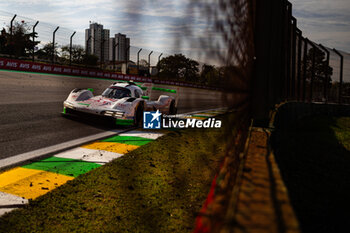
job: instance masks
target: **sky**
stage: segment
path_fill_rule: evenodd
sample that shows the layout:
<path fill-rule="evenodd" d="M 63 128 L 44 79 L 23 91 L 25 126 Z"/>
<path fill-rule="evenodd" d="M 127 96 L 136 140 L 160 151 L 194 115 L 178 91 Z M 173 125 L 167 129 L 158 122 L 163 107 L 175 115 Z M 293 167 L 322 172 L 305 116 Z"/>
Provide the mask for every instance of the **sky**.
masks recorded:
<path fill-rule="evenodd" d="M 0 26 L 7 26 L 12 14 L 16 14 L 40 21 L 37 30 L 41 31 L 42 41 L 49 41 L 56 25 L 61 26 L 56 35 L 59 43 L 69 43 L 69 37 L 73 31 L 78 31 L 73 41 L 84 45 L 84 31 L 89 25 L 90 21 L 103 24 L 105 28 L 110 29 L 112 35 L 120 32 L 128 35 L 131 39 L 131 45 L 144 49 L 140 56 L 147 57 L 147 49 L 170 54 L 182 52 L 190 56 L 195 54 L 202 47 L 198 44 L 192 43 L 177 44 L 184 35 L 184 31 L 190 26 L 195 26 L 197 36 L 210 36 L 210 34 L 205 34 L 206 20 L 198 16 L 197 10 L 189 11 L 189 0 L 175 0 L 171 1 L 157 0 L 60 0 L 56 1 L 48 0 L 0 0 Z M 316 42 L 321 43 L 330 48 L 334 47 L 345 52 L 350 52 L 350 0 L 290 0 L 293 5 L 293 15 L 298 19 L 298 26 L 308 38 Z M 154 53 L 153 60 L 160 53 Z M 131 54 L 136 53 L 132 50 Z"/>
<path fill-rule="evenodd" d="M 338 50 L 343 51 L 344 61 L 344 81 L 350 82 L 350 0 L 289 0 L 293 5 L 292 7 L 293 15 L 297 20 L 298 28 L 303 31 L 303 36 L 307 37 L 314 42 L 322 44 L 329 48 L 335 48 Z M 340 60 L 338 56 L 331 52 L 330 60 L 330 64 L 333 68 L 333 73 L 332 80 L 339 80 L 339 74 Z"/>
<path fill-rule="evenodd" d="M 83 33 L 85 29 L 89 27 L 89 21 L 96 22 L 103 24 L 105 29 L 111 29 L 111 35 L 119 32 L 128 35 L 131 39 L 132 45 L 139 47 L 151 49 L 163 52 L 172 52 L 173 42 L 173 38 L 177 37 L 183 30 L 183 22 L 187 17 L 185 8 L 187 0 L 166 1 L 158 0 L 61 0 L 57 1 L 47 0 L 14 0 L 8 1 L 0 0 L 0 10 L 16 14 L 63 27 Z M 60 29 L 57 33 L 65 34 Z M 69 37 L 68 32 L 66 32 L 66 37 Z"/>
<path fill-rule="evenodd" d="M 292 11 L 293 9 L 293 14 L 297 19 L 298 26 L 303 32 L 304 36 L 305 36 L 312 40 L 325 45 L 331 48 L 335 48 L 350 53 L 350 0 L 289 0 L 293 4 Z"/>
<path fill-rule="evenodd" d="M 151 49 L 159 51 L 171 52 L 173 49 L 173 39 L 177 37 L 181 37 L 183 32 L 184 22 L 193 22 L 194 17 L 187 10 L 189 0 L 175 0 L 171 1 L 157 0 L 61 0 L 57 1 L 47 0 L 0 0 L 0 10 L 16 14 L 44 22 L 53 24 L 83 33 L 84 29 L 88 27 L 90 21 L 101 23 L 106 28 L 110 29 L 112 34 L 120 32 L 129 35 L 134 46 Z M 298 26 L 311 40 L 320 42 L 331 48 L 336 47 L 344 51 L 350 52 L 350 0 L 291 0 L 293 7 L 293 14 L 298 20 Z M 192 46 L 183 48 L 186 50 L 197 49 Z M 203 24 L 203 21 L 196 23 Z"/>

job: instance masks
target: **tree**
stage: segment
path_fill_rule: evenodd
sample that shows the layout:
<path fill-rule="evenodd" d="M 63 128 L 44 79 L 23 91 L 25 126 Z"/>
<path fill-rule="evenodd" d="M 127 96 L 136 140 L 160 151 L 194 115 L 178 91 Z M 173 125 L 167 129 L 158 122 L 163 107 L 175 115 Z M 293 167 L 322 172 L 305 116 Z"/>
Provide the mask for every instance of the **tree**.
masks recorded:
<path fill-rule="evenodd" d="M 82 46 L 78 45 L 72 45 L 72 63 L 78 64 L 82 64 L 84 61 L 85 54 L 85 50 Z M 61 58 L 67 61 L 69 61 L 70 57 L 70 45 L 66 45 L 61 48 Z"/>
<path fill-rule="evenodd" d="M 98 61 L 98 57 L 95 55 L 89 54 L 85 54 L 83 58 L 83 63 L 88 66 L 97 66 Z"/>
<path fill-rule="evenodd" d="M 139 66 L 148 67 L 149 64 L 147 63 L 149 62 L 144 59 L 141 59 L 139 62 Z"/>
<path fill-rule="evenodd" d="M 32 52 L 34 47 L 41 42 L 35 40 L 34 44 L 32 40 L 33 36 L 33 32 L 28 32 L 30 29 L 27 24 L 23 21 L 19 22 L 15 21 L 12 27 L 12 36 L 10 32 L 7 32 L 5 28 L 1 31 L 0 40 L 0 52 L 3 53 L 14 55 L 17 57 L 24 56 L 28 56 Z M 37 38 L 37 33 L 35 33 L 33 38 Z M 10 31 L 10 29 L 7 30 Z"/>
<path fill-rule="evenodd" d="M 184 55 L 180 54 L 176 54 L 163 58 L 157 65 L 157 67 L 159 71 L 159 76 L 162 78 L 181 80 L 192 81 L 197 81 L 199 76 L 198 77 L 199 70 L 198 65 L 199 67 L 199 63 L 191 59 L 185 57 Z"/>
<path fill-rule="evenodd" d="M 311 48 L 308 52 L 306 59 L 306 68 L 307 80 L 311 80 L 312 74 L 312 63 L 314 52 L 315 54 L 315 68 L 314 66 L 315 75 L 314 82 L 317 83 L 323 83 L 325 79 L 325 77 L 329 77 L 327 81 L 330 85 L 331 81 L 331 78 L 330 78 L 333 73 L 333 68 L 328 65 L 327 64 L 325 58 L 325 53 L 319 49 L 317 49 Z"/>
<path fill-rule="evenodd" d="M 0 39 L 0 53 L 6 53 L 6 44 L 7 40 L 6 33 L 7 35 L 6 30 L 4 27 L 1 32 Z"/>
<path fill-rule="evenodd" d="M 203 84 L 206 84 L 212 86 L 217 85 L 219 80 L 219 71 L 215 66 L 204 64 L 202 67 L 201 73 L 200 75 L 200 79 Z"/>
<path fill-rule="evenodd" d="M 55 43 L 55 50 L 54 50 L 52 42 L 48 42 L 50 43 L 45 44 L 43 48 L 37 51 L 36 54 L 37 55 L 39 59 L 44 59 L 48 60 L 52 59 L 53 53 L 53 51 L 55 51 L 55 53 L 56 59 L 59 55 L 59 53 L 57 49 L 57 43 Z"/>

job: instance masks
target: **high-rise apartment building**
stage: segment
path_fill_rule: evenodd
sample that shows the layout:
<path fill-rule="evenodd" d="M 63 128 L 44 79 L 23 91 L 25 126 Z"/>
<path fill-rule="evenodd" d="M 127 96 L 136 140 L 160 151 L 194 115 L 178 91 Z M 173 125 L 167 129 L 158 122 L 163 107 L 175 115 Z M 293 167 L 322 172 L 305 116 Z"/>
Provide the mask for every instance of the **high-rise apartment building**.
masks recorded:
<path fill-rule="evenodd" d="M 103 29 L 103 25 L 96 23 L 90 23 L 90 28 L 85 30 L 85 43 L 86 53 L 88 54 L 92 54 L 97 56 L 99 62 L 107 62 L 109 59 L 109 42 L 110 30 L 108 29 Z"/>
<path fill-rule="evenodd" d="M 130 59 L 130 38 L 127 38 L 125 34 L 117 33 L 114 37 L 109 39 L 109 60 L 112 61 L 115 59 L 115 61 L 129 61 Z"/>

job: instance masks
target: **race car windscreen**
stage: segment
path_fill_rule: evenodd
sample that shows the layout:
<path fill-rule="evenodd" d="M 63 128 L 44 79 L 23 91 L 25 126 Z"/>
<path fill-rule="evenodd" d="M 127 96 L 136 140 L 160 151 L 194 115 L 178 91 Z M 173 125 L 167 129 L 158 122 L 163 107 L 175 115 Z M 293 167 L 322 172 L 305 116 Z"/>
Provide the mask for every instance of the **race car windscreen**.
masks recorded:
<path fill-rule="evenodd" d="M 129 89 L 124 88 L 120 87 L 108 87 L 102 94 L 102 96 L 105 97 L 109 98 L 118 99 L 126 97 L 131 97 L 131 93 Z"/>

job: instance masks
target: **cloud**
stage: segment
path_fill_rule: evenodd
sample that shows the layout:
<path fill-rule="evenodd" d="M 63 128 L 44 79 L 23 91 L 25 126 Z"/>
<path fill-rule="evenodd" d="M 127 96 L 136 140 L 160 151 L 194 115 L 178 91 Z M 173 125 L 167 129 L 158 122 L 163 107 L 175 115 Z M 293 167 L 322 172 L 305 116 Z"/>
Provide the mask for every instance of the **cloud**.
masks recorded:
<path fill-rule="evenodd" d="M 336 47 L 342 50 L 350 51 L 350 2 L 347 0 L 334 0 L 330 1 L 322 0 L 311 0 L 307 1 L 301 0 L 291 0 L 293 7 L 293 15 L 298 19 L 298 26 L 306 36 L 318 43 L 322 43 L 329 47 Z"/>

